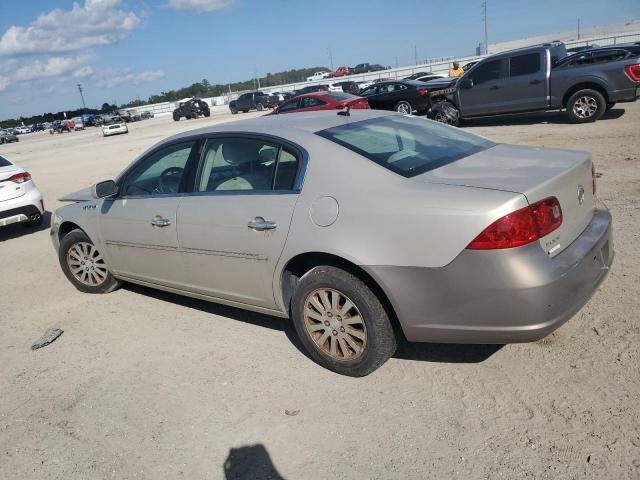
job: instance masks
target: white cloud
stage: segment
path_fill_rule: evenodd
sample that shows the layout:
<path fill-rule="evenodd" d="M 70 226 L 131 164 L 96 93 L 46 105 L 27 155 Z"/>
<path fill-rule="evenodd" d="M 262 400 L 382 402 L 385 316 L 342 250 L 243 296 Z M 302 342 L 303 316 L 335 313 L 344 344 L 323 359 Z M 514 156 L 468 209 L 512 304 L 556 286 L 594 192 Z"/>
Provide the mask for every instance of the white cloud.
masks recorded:
<path fill-rule="evenodd" d="M 74 71 L 73 75 L 77 78 L 84 78 L 88 77 L 93 74 L 94 70 L 91 66 L 87 65 L 85 65 Z"/>
<path fill-rule="evenodd" d="M 40 15 L 32 24 L 26 27 L 20 26 L 12 26 L 0 37 L 0 56 L 13 56 L 22 54 L 63 52 L 77 50 L 99 45 L 106 45 L 114 43 L 126 37 L 129 33 L 140 25 L 142 21 L 136 13 L 116 8 L 122 0 L 85 0 L 84 5 L 74 3 L 71 10 L 54 9 L 48 13 Z"/>
<path fill-rule="evenodd" d="M 232 6 L 235 2 L 235 0 L 169 0 L 169 6 L 177 10 L 203 12 L 207 12 L 224 9 Z"/>
<path fill-rule="evenodd" d="M 65 74 L 77 68 L 85 63 L 91 57 L 88 55 L 65 56 L 50 57 L 45 61 L 38 60 L 24 65 L 18 68 L 13 75 L 12 80 L 16 82 L 27 81 L 47 77 L 52 77 Z"/>
<path fill-rule="evenodd" d="M 3 76 L 0 75 L 0 91 L 4 91 L 9 86 L 11 82 L 9 77 Z"/>
<path fill-rule="evenodd" d="M 105 71 L 94 75 L 93 77 L 96 82 L 96 85 L 102 88 L 111 88 L 122 85 L 137 85 L 157 80 L 164 77 L 165 73 L 159 69 L 154 71 L 133 72 L 129 71 L 118 72 L 116 71 Z"/>

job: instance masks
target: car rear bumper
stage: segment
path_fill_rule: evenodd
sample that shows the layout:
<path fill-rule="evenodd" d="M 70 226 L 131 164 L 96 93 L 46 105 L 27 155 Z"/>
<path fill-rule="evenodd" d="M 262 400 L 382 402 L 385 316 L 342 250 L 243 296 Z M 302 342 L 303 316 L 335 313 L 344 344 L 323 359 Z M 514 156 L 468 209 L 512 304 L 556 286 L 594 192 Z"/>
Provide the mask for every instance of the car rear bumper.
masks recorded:
<path fill-rule="evenodd" d="M 549 258 L 536 242 L 520 248 L 500 250 L 464 250 L 449 266 L 433 269 L 409 267 L 379 266 L 365 268 L 379 283 L 391 301 L 407 339 L 413 341 L 457 343 L 509 343 L 534 341 L 542 338 L 558 328 L 584 306 L 607 275 L 614 256 L 612 236 L 611 215 L 606 209 L 597 209 L 589 225 L 575 241 L 555 258 Z"/>
<path fill-rule="evenodd" d="M 609 101 L 616 102 L 632 102 L 637 100 L 640 96 L 640 85 L 634 85 L 633 87 L 625 89 L 620 90 L 616 90 L 609 92 Z"/>
<path fill-rule="evenodd" d="M 10 224 L 34 220 L 44 213 L 41 193 L 35 187 L 31 187 L 25 194 L 17 198 L 0 202 L 0 226 L 5 226 Z"/>

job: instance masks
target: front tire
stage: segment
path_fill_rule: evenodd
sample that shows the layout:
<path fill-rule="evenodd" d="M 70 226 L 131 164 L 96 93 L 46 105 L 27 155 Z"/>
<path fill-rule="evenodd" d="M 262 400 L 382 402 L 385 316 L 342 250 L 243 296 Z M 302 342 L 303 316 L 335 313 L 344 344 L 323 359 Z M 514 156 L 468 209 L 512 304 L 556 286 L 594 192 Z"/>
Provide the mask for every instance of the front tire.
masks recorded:
<path fill-rule="evenodd" d="M 262 111 L 264 108 L 264 106 L 260 103 L 259 102 L 256 106 L 256 110 L 258 111 Z"/>
<path fill-rule="evenodd" d="M 402 100 L 397 103 L 394 108 L 398 113 L 407 114 L 411 114 L 413 110 L 413 109 L 411 105 L 408 101 Z"/>
<path fill-rule="evenodd" d="M 397 340 L 386 310 L 373 292 L 357 277 L 341 269 L 329 266 L 319 266 L 306 273 L 297 284 L 291 303 L 291 310 L 294 326 L 301 340 L 311 357 L 322 366 L 339 374 L 357 377 L 368 375 L 387 361 L 397 349 Z"/>
<path fill-rule="evenodd" d="M 59 254 L 59 261 L 63 271 L 71 283 L 80 291 L 86 293 L 97 293 L 102 294 L 112 292 L 122 284 L 109 271 L 102 256 L 85 232 L 79 229 L 75 229 L 64 236 L 60 243 Z"/>
<path fill-rule="evenodd" d="M 601 93 L 592 89 L 583 89 L 573 94 L 567 103 L 566 107 L 568 116 L 571 123 L 585 123 L 592 122 L 600 118 L 606 112 L 606 101 Z"/>

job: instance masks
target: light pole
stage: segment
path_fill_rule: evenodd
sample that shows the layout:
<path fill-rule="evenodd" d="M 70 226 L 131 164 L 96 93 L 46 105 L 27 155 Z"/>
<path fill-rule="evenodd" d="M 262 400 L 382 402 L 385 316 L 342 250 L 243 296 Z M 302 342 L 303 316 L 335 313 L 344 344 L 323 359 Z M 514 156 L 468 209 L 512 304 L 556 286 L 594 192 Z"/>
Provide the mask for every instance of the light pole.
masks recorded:
<path fill-rule="evenodd" d="M 485 52 L 484 50 L 485 55 L 488 54 L 488 30 L 487 1 L 489 0 L 483 0 L 483 9 L 484 31 L 484 42 Z"/>
<path fill-rule="evenodd" d="M 81 84 L 78 83 L 77 86 L 81 97 L 83 108 L 83 112 L 86 113 L 86 107 L 85 100 L 83 94 L 83 90 Z"/>

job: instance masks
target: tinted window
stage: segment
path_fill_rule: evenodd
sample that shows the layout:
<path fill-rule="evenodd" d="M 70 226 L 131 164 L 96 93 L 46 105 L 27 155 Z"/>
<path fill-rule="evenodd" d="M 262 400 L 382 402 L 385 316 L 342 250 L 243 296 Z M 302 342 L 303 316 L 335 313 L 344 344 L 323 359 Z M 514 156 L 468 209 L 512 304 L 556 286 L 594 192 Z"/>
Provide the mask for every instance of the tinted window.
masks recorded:
<path fill-rule="evenodd" d="M 0 167 L 6 167 L 12 165 L 9 161 L 4 158 L 0 156 Z"/>
<path fill-rule="evenodd" d="M 360 92 L 360 96 L 364 96 L 365 97 L 374 95 L 376 92 L 376 86 L 374 85 L 375 86 L 370 86 Z"/>
<path fill-rule="evenodd" d="M 296 176 L 298 163 L 297 157 L 273 143 L 257 139 L 239 138 L 222 138 L 209 140 L 206 146 L 196 187 L 196 191 L 204 192 L 221 191 L 270 190 L 274 188 L 288 190 L 292 188 Z"/>
<path fill-rule="evenodd" d="M 155 195 L 170 194 L 179 192 L 180 184 L 190 153 L 195 142 L 185 142 L 164 148 L 152 154 L 137 167 L 125 180 L 124 196 Z"/>
<path fill-rule="evenodd" d="M 418 118 L 402 116 L 389 116 L 343 125 L 318 132 L 317 134 L 349 149 L 405 177 L 411 177 L 439 167 L 495 145 L 490 141 L 461 130 Z"/>
<path fill-rule="evenodd" d="M 350 94 L 345 93 L 333 92 L 334 93 L 327 94 L 326 97 L 330 98 L 337 101 L 342 101 L 351 99 L 355 98 L 355 96 Z"/>
<path fill-rule="evenodd" d="M 283 103 L 278 109 L 278 113 L 283 113 L 297 109 L 298 102 L 297 100 L 293 100 Z"/>
<path fill-rule="evenodd" d="M 300 100 L 300 108 L 308 108 L 326 105 L 327 103 L 319 99 L 312 97 L 306 97 Z"/>
<path fill-rule="evenodd" d="M 540 57 L 540 53 L 534 53 L 530 54 L 518 55 L 510 58 L 510 77 L 533 74 L 541 70 Z"/>
<path fill-rule="evenodd" d="M 470 75 L 470 77 L 475 85 L 479 85 L 488 81 L 499 79 L 505 77 L 505 69 L 506 59 L 496 59 L 498 60 L 489 61 L 478 66 Z"/>

